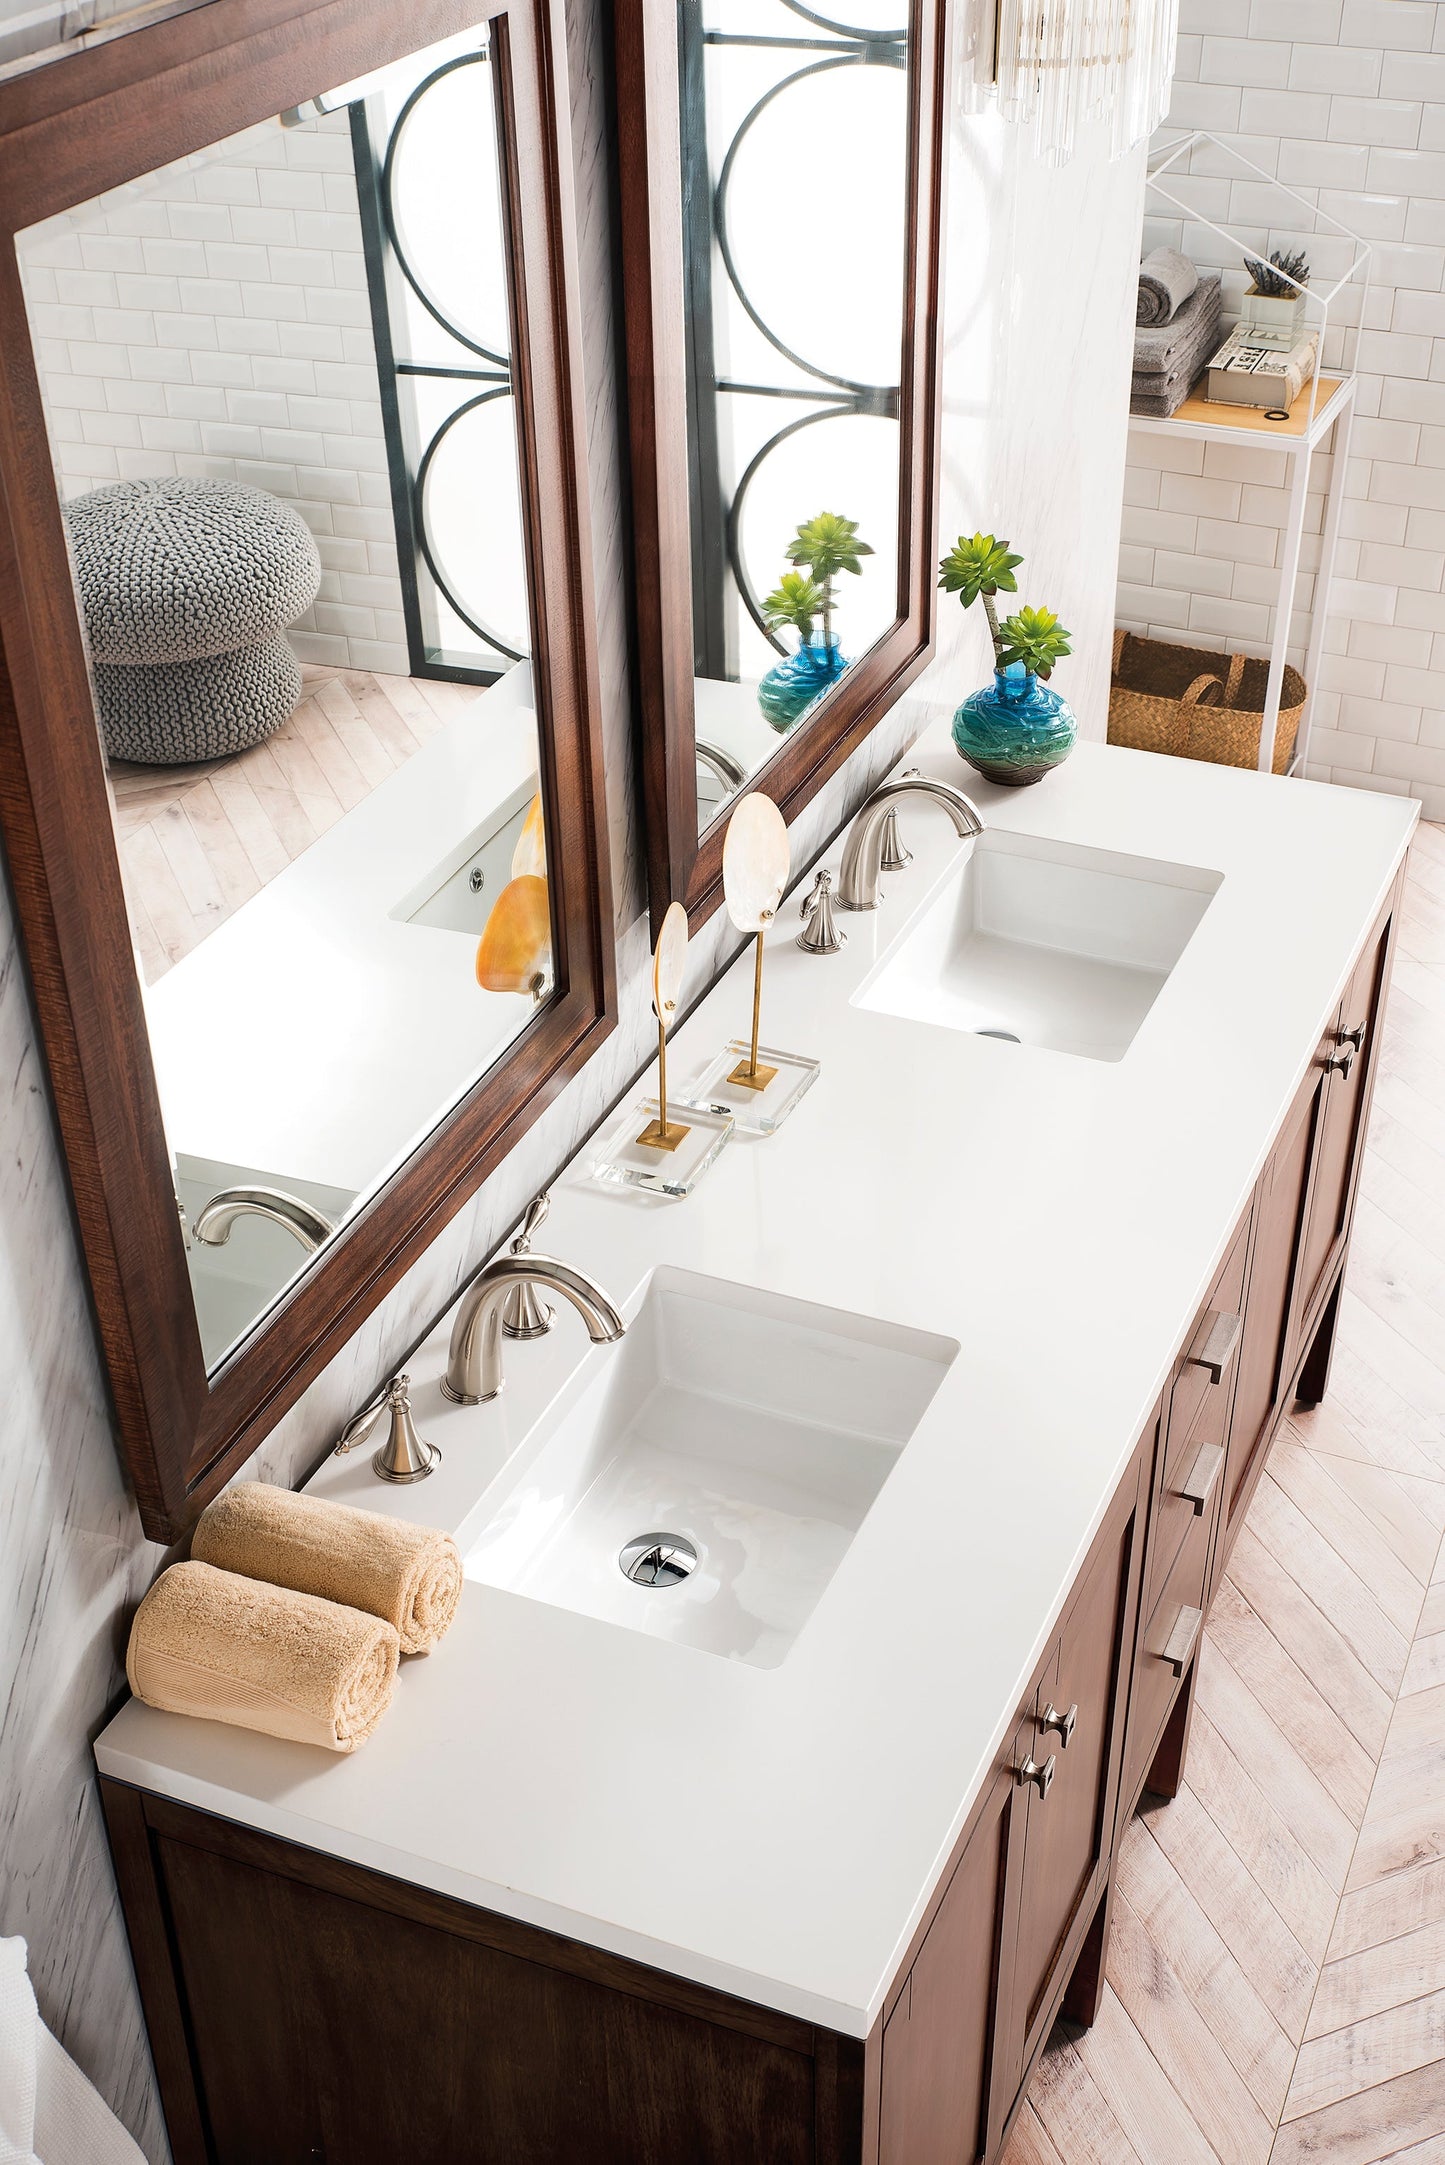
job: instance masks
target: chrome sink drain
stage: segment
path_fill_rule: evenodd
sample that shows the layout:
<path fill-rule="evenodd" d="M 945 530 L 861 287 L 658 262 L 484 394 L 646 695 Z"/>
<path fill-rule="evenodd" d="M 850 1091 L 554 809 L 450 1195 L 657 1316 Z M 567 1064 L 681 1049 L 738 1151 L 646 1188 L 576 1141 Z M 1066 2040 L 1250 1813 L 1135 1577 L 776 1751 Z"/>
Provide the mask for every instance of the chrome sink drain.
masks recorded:
<path fill-rule="evenodd" d="M 698 1553 L 694 1545 L 682 1535 L 654 1532 L 635 1537 L 625 1545 L 619 1555 L 619 1566 L 626 1577 L 635 1584 L 646 1587 L 668 1587 L 683 1582 L 697 1567 Z"/>

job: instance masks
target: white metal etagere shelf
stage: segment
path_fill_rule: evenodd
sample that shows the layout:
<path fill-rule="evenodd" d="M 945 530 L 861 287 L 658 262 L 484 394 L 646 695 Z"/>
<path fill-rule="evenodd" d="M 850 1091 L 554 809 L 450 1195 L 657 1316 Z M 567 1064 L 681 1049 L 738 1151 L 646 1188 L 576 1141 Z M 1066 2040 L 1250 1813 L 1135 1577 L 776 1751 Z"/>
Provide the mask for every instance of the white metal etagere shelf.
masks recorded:
<path fill-rule="evenodd" d="M 1306 700 L 1289 772 L 1304 771 L 1334 574 L 1358 384 L 1358 343 L 1368 310 L 1371 249 L 1359 236 L 1234 148 L 1206 131 L 1195 131 L 1168 146 L 1147 172 L 1146 195 L 1170 204 L 1188 224 L 1203 228 L 1242 258 L 1259 252 L 1259 244 L 1214 221 L 1162 184 L 1164 175 L 1183 181 L 1201 176 L 1192 170 L 1197 150 L 1230 163 L 1302 209 L 1307 237 L 1324 233 L 1350 245 L 1350 264 L 1327 288 L 1303 287 L 1308 320 L 1319 332 L 1317 370 L 1283 420 L 1270 421 L 1259 408 L 1230 408 L 1193 395 L 1169 418 L 1131 416 L 1131 430 L 1287 455 L 1290 465 L 1289 493 L 1283 530 L 1259 760 L 1260 771 L 1270 771 L 1291 631 L 1315 450 L 1333 433 L 1333 457 L 1323 510 L 1320 563 L 1315 576 L 1304 665 Z M 1271 222 L 1270 233 L 1296 239 L 1300 229 Z M 1358 306 L 1340 299 L 1348 290 L 1358 294 Z"/>

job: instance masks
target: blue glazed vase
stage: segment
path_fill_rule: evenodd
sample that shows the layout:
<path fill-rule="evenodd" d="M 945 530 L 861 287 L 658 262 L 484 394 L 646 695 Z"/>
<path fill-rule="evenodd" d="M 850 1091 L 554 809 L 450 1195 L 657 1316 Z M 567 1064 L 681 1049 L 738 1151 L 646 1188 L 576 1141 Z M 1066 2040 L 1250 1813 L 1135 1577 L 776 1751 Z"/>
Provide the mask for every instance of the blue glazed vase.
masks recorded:
<path fill-rule="evenodd" d="M 1076 742 L 1077 722 L 1066 701 L 1017 662 L 996 673 L 992 684 L 975 691 L 958 706 L 952 724 L 952 739 L 961 757 L 991 782 L 1018 787 L 1036 782 L 1067 757 Z"/>
<path fill-rule="evenodd" d="M 759 684 L 757 697 L 760 710 L 772 728 L 780 734 L 789 732 L 813 703 L 851 666 L 835 635 L 827 639 L 815 634 L 809 641 L 768 671 Z"/>

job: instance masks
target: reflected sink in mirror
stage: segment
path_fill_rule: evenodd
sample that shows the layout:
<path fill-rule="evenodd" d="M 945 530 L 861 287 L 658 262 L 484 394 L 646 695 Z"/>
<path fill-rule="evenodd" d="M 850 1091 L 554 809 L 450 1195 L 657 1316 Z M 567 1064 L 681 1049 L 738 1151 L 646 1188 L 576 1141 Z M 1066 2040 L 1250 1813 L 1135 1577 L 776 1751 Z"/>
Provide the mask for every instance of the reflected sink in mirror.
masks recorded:
<path fill-rule="evenodd" d="M 529 777 L 499 809 L 494 819 L 467 835 L 439 864 L 388 913 L 393 919 L 479 938 L 498 895 L 510 880 L 513 854 L 535 793 L 535 782 Z"/>
<path fill-rule="evenodd" d="M 809 1617 L 959 1350 L 954 1340 L 668 1268 L 656 1270 L 622 1344 L 588 1357 L 574 1390 L 537 1425 L 502 1478 L 500 1503 L 485 1499 L 486 1525 L 464 1551 L 467 1576 L 502 1589 L 761 1667 L 777 1667 Z M 695 1569 L 675 1583 L 635 1584 L 618 1561 L 628 1544 L 653 1536 L 676 1536 L 698 1554 Z"/>
<path fill-rule="evenodd" d="M 854 1005 L 930 1024 L 1109 1062 L 1122 1060 L 1223 880 L 1216 871 L 991 830 L 972 843 L 957 870 L 895 940 L 853 996 Z"/>

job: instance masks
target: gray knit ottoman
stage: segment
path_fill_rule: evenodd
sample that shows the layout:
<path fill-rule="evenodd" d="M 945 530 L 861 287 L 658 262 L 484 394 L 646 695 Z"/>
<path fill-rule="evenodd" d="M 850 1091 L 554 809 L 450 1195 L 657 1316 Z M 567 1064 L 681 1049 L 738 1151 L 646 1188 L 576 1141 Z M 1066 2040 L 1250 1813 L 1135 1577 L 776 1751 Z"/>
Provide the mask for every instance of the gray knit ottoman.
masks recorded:
<path fill-rule="evenodd" d="M 65 509 L 92 657 L 103 739 L 110 756 L 152 764 L 185 764 L 227 756 L 263 740 L 285 721 L 301 692 L 300 668 L 281 632 L 315 600 L 322 572 L 315 542 L 297 512 L 266 492 L 229 482 L 177 478 L 111 484 L 72 500 Z"/>

